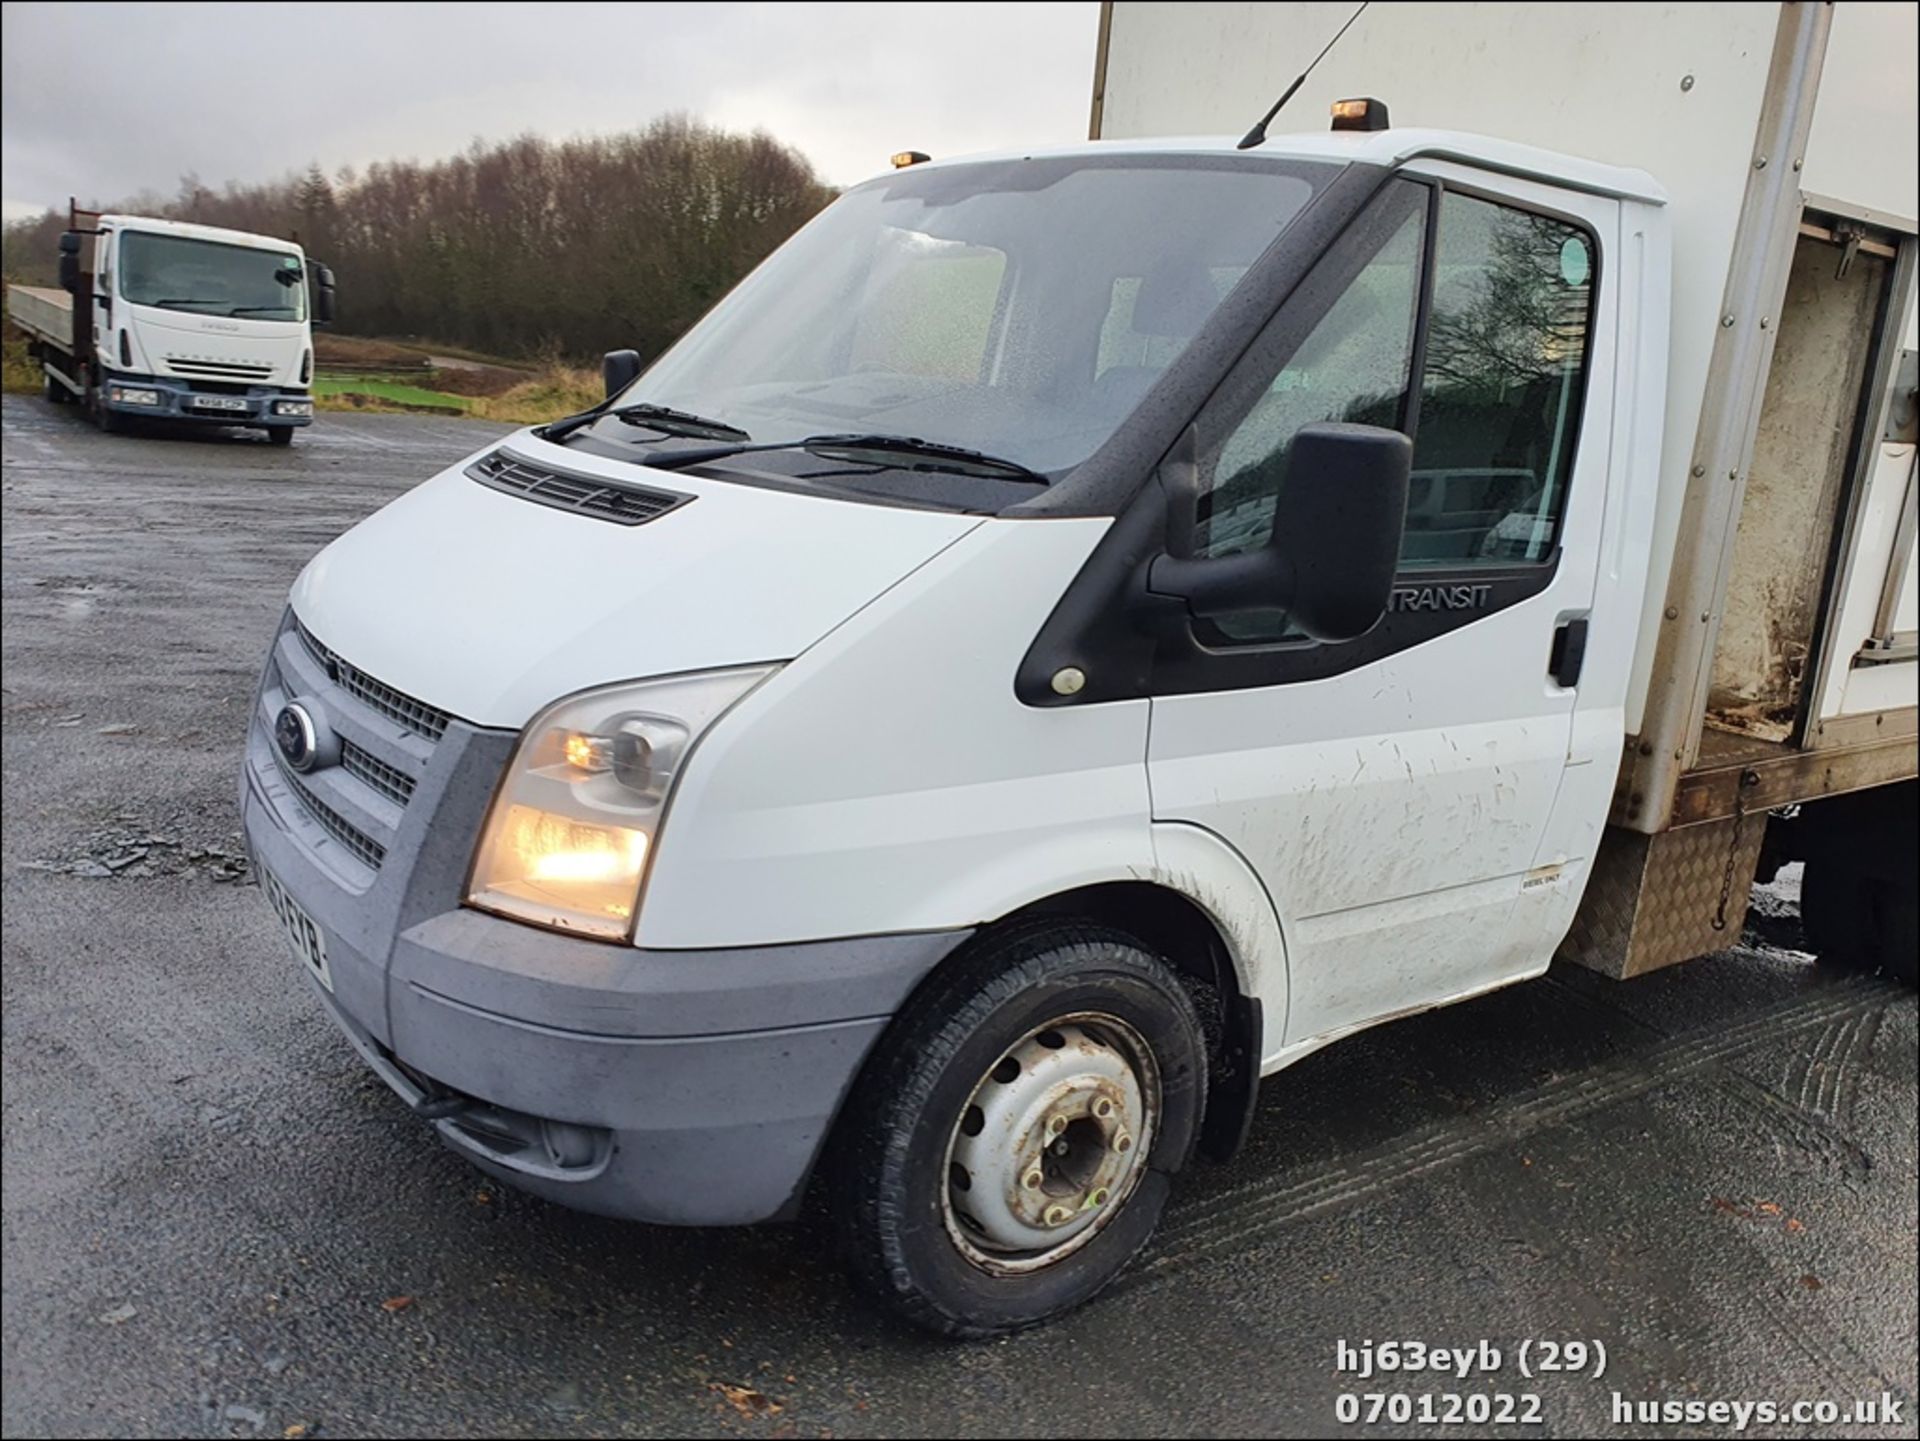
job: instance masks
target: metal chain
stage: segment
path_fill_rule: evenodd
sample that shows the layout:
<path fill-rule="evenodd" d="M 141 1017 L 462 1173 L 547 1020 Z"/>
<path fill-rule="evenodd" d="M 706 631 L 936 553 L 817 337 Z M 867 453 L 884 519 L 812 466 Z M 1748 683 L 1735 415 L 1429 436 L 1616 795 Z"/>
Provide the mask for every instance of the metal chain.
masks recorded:
<path fill-rule="evenodd" d="M 1717 908 L 1711 924 L 1714 931 L 1723 931 L 1728 927 L 1727 914 L 1734 882 L 1735 870 L 1746 812 L 1745 792 L 1760 781 L 1758 773 L 1750 768 L 1741 773 L 1735 797 L 1734 821 Z"/>

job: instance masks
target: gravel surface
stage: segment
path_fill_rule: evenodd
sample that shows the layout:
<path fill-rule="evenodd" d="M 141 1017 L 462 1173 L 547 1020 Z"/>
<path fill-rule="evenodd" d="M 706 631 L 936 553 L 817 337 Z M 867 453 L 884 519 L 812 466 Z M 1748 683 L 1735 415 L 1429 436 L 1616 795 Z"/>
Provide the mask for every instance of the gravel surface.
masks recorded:
<path fill-rule="evenodd" d="M 1340 1391 L 1537 1392 L 1545 1435 L 1604 1433 L 1613 1391 L 1631 1400 L 1853 1399 L 1890 1392 L 1906 1406 L 1900 1426 L 1820 1434 L 1913 1434 L 1916 1366 L 1916 1009 L 1913 994 L 1877 980 L 1826 975 L 1799 954 L 1791 885 L 1778 886 L 1744 948 L 1624 985 L 1569 971 L 1329 1047 L 1268 1084 L 1249 1147 L 1233 1165 L 1186 1176 L 1159 1239 L 1108 1297 L 1053 1327 L 998 1343 L 946 1346 L 894 1329 L 847 1292 L 817 1222 L 743 1232 L 659 1230 L 584 1217 L 500 1189 L 444 1150 L 363 1067 L 313 1003 L 243 863 L 235 804 L 241 730 L 259 662 L 296 570 L 327 539 L 501 428 L 442 418 L 327 415 L 283 451 L 244 435 L 105 437 L 36 398 L 4 400 L 4 810 L 0 812 L 0 898 L 4 903 L 4 1425 L 6 1435 L 1079 1435 L 1332 1434 Z M 1335 1342 L 1393 1337 L 1504 1350 L 1498 1375 L 1340 1379 Z M 1601 1340 L 1606 1377 L 1519 1375 L 1521 1339 Z"/>

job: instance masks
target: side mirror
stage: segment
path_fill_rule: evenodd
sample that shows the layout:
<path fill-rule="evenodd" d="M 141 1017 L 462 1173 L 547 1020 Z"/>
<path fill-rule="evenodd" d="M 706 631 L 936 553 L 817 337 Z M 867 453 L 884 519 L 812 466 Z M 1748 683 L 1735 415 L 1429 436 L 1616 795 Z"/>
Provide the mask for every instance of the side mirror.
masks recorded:
<path fill-rule="evenodd" d="M 1379 427 L 1327 422 L 1304 426 L 1293 439 L 1269 540 L 1256 550 L 1215 558 L 1156 557 L 1150 564 L 1146 584 L 1153 595 L 1183 601 L 1193 617 L 1214 617 L 1254 611 L 1284 610 L 1305 635 L 1335 643 L 1359 638 L 1378 622 L 1389 600 L 1404 529 L 1412 445 L 1405 435 Z"/>
<path fill-rule="evenodd" d="M 310 261 L 314 284 L 312 325 L 324 327 L 331 325 L 335 317 L 335 287 L 334 274 L 329 267 Z"/>
<path fill-rule="evenodd" d="M 58 282 L 61 288 L 71 293 L 77 291 L 79 285 L 80 271 L 79 261 L 80 235 L 70 231 L 62 234 L 59 239 Z"/>
<path fill-rule="evenodd" d="M 641 361 L 637 351 L 629 349 L 606 352 L 603 358 L 602 372 L 605 395 L 609 400 L 624 390 L 637 379 L 641 371 Z"/>

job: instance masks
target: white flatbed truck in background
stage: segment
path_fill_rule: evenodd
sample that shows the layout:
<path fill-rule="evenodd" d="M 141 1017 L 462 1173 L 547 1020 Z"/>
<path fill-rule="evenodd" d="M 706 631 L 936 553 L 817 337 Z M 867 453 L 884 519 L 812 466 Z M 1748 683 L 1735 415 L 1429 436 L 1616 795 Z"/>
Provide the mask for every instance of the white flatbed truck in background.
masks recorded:
<path fill-rule="evenodd" d="M 61 240 L 60 289 L 9 285 L 8 318 L 27 335 L 30 354 L 41 363 L 48 400 L 82 404 L 102 429 L 113 430 L 134 419 L 162 419 L 200 424 L 259 427 L 277 444 L 290 443 L 294 430 L 312 422 L 313 326 L 333 318 L 333 279 L 327 267 L 308 262 L 297 244 L 276 238 L 154 218 L 98 214 L 74 209 Z"/>
<path fill-rule="evenodd" d="M 1370 4 L 1281 115 L 1314 119 L 1341 95 L 1372 94 L 1387 102 L 1394 128 L 1445 125 L 1647 170 L 1667 192 L 1674 255 L 1658 505 L 1614 799 L 1564 956 L 1620 978 L 1718 949 L 1738 933 L 1755 867 L 1805 859 L 1805 922 L 1815 945 L 1913 973 L 1917 643 L 1915 537 L 1916 6 L 1845 0 L 1838 4 L 1719 3 L 1698 5 Z M 1103 6 L 1090 127 L 1094 139 L 1239 130 L 1356 12 L 1352 3 L 1261 5 L 1120 0 Z"/>

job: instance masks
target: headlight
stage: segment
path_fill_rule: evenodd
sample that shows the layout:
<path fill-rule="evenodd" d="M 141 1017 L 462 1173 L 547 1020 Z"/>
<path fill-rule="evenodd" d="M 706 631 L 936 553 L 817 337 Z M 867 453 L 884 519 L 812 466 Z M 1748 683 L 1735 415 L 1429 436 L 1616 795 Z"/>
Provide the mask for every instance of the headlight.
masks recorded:
<path fill-rule="evenodd" d="M 157 406 L 161 403 L 159 394 L 155 389 L 133 388 L 111 386 L 110 397 L 115 403 L 150 406 Z"/>
<path fill-rule="evenodd" d="M 282 400 L 274 402 L 274 410 L 276 414 L 288 416 L 311 416 L 313 412 L 313 403 L 307 400 Z"/>
<path fill-rule="evenodd" d="M 523 921 L 606 938 L 623 939 L 631 933 L 642 880 L 669 795 L 687 754 L 704 731 L 776 668 L 765 666 L 707 672 L 592 691 L 555 703 L 527 726 L 484 827 L 466 897 L 469 904 Z"/>

